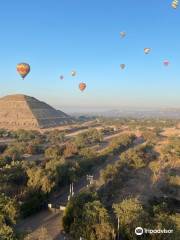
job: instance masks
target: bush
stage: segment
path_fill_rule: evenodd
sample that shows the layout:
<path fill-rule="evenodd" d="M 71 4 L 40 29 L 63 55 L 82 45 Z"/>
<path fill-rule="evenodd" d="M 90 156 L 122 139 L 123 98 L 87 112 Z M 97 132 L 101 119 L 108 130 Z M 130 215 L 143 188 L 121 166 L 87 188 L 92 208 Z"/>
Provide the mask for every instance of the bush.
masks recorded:
<path fill-rule="evenodd" d="M 27 217 L 36 213 L 47 206 L 47 194 L 43 193 L 42 191 L 31 189 L 30 189 L 26 192 L 25 197 L 25 198 L 21 206 L 21 214 L 23 217 Z"/>

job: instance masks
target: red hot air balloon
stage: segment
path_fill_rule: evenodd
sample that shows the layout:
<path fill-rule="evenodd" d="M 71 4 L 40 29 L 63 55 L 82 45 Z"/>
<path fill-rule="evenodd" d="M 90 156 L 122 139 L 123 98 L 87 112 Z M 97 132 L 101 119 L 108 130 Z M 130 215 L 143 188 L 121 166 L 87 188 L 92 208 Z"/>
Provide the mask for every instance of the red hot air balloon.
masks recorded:
<path fill-rule="evenodd" d="M 86 84 L 82 82 L 82 83 L 79 84 L 79 87 L 80 91 L 84 91 L 86 88 Z"/>
<path fill-rule="evenodd" d="M 164 60 L 163 64 L 164 62 L 164 66 L 168 66 L 169 65 L 169 61 L 168 60 Z"/>
<path fill-rule="evenodd" d="M 21 76 L 23 79 L 27 76 L 30 71 L 30 65 L 26 63 L 21 63 L 16 65 L 18 66 L 16 68 L 18 72 Z"/>

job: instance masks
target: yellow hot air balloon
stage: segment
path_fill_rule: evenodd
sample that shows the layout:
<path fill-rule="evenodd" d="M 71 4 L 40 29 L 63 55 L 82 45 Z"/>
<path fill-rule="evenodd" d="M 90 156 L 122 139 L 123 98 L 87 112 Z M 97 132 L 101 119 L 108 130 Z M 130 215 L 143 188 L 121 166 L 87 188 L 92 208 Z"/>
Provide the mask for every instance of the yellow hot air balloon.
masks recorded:
<path fill-rule="evenodd" d="M 24 80 L 24 78 L 25 78 L 30 71 L 30 65 L 26 63 L 21 63 L 16 65 L 18 66 L 16 68 L 18 72 Z"/>
<path fill-rule="evenodd" d="M 173 0 L 171 5 L 175 10 L 177 8 L 179 4 L 179 0 Z"/>
<path fill-rule="evenodd" d="M 84 91 L 86 88 L 86 84 L 82 82 L 79 84 L 79 87 L 80 91 Z"/>

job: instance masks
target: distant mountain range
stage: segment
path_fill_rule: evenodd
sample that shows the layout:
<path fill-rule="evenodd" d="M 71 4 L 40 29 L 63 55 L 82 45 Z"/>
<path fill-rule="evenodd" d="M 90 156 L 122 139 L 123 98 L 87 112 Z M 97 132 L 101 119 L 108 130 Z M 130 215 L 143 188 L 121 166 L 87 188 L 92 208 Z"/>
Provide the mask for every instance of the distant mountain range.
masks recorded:
<path fill-rule="evenodd" d="M 99 113 L 97 110 L 90 112 L 86 112 L 82 111 L 82 112 L 71 113 L 72 115 L 77 116 L 83 115 L 86 116 L 96 116 L 111 117 L 115 117 L 115 118 L 119 117 L 123 117 L 142 118 L 165 118 L 176 119 L 180 119 L 180 108 L 165 108 L 161 109 L 145 108 L 123 108 L 121 109 L 115 109 L 103 111 L 99 111 Z"/>

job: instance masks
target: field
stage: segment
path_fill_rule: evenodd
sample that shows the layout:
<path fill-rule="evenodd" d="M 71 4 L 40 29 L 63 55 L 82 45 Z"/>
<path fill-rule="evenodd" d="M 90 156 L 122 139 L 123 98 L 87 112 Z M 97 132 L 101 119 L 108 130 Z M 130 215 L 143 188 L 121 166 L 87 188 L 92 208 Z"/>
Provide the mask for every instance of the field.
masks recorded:
<path fill-rule="evenodd" d="M 180 180 L 179 174 L 180 164 L 180 129 L 178 120 L 130 119 L 116 119 L 99 118 L 78 123 L 67 127 L 37 131 L 11 130 L 0 129 L 0 216 L 2 216 L 2 226 L 0 230 L 1 239 L 66 239 L 80 239 L 95 240 L 109 240 L 117 238 L 122 239 L 138 239 L 133 230 L 139 225 L 151 229 L 173 229 L 173 234 L 166 235 L 166 239 L 178 239 L 178 229 L 180 220 L 179 213 L 180 194 L 179 190 Z M 157 239 L 165 239 L 163 234 L 159 234 Z M 148 234 L 144 239 L 155 239 Z M 73 189 L 70 193 L 69 188 L 73 183 Z M 92 176 L 90 181 L 88 175 Z M 3 204 L 7 207 L 2 208 Z M 86 223 L 82 220 L 87 219 Z"/>

